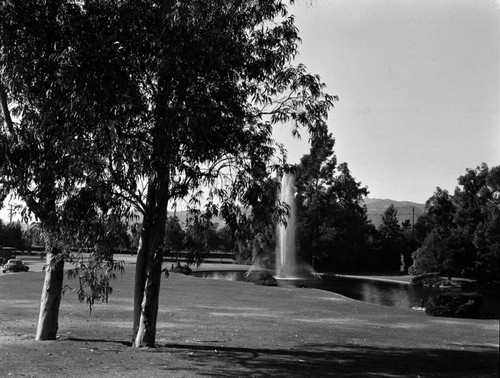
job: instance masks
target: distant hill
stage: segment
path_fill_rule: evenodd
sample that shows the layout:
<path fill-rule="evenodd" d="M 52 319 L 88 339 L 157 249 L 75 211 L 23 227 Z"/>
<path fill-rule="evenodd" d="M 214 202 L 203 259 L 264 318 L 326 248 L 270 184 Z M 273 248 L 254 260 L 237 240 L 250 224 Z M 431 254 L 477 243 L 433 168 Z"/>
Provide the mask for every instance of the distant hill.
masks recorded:
<path fill-rule="evenodd" d="M 377 229 L 382 222 L 382 216 L 385 210 L 392 204 L 393 204 L 397 211 L 397 215 L 400 223 L 407 219 L 409 219 L 411 223 L 413 219 L 413 210 L 414 212 L 414 221 L 416 221 L 419 216 L 423 214 L 425 205 L 407 201 L 397 201 L 389 199 L 384 199 L 366 198 L 364 202 L 366 203 L 368 217 Z"/>
<path fill-rule="evenodd" d="M 398 218 L 400 223 L 407 219 L 412 220 L 412 212 L 414 208 L 414 220 L 416 221 L 419 216 L 423 214 L 425 205 L 407 201 L 397 201 L 389 199 L 384 199 L 366 198 L 364 201 L 367 207 L 367 214 L 373 225 L 378 228 L 382 221 L 381 217 L 385 210 L 393 203 L 398 213 Z M 172 216 L 176 215 L 179 219 L 182 228 L 186 226 L 187 211 L 179 211 L 175 212 L 169 211 L 167 216 Z M 217 224 L 217 228 L 223 227 L 225 223 L 220 217 L 216 217 L 211 220 Z"/>

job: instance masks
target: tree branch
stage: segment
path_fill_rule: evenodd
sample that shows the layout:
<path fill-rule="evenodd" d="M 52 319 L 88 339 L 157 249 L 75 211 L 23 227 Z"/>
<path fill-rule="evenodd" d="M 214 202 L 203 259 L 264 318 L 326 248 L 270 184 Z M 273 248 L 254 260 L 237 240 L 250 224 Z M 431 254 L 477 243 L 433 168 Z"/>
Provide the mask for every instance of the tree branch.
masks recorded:
<path fill-rule="evenodd" d="M 10 134 L 11 134 L 14 139 L 14 140 L 17 144 L 17 134 L 16 134 L 12 120 L 8 106 L 7 92 L 2 82 L 0 82 L 0 99 L 1 105 L 4 115 L 4 119 Z"/>

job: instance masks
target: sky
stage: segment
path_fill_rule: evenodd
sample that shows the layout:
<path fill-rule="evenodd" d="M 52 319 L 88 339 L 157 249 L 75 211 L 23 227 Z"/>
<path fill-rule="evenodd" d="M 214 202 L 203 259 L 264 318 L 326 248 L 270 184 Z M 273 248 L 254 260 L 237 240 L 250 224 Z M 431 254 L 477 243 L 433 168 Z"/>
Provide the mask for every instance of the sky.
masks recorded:
<path fill-rule="evenodd" d="M 297 0 L 290 9 L 302 40 L 297 61 L 305 64 L 310 72 L 318 74 L 327 86 L 327 93 L 341 97 L 329 114 L 328 126 L 336 141 L 335 151 L 339 162 L 347 162 L 352 175 L 370 190 L 369 197 L 424 203 L 438 187 L 453 192 L 457 184 L 457 179 L 468 168 L 475 168 L 485 161 L 490 167 L 500 165 L 500 1 L 484 0 Z M 274 135 L 288 147 L 290 162 L 298 162 L 309 150 L 306 133 L 300 141 L 294 140 L 282 129 Z"/>

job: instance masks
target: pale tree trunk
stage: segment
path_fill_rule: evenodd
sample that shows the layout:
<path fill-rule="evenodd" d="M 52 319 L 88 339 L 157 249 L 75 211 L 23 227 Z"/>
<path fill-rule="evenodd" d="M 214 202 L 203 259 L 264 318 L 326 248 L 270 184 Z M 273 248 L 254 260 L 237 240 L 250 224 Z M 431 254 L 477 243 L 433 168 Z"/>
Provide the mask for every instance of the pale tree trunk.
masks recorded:
<path fill-rule="evenodd" d="M 141 305 L 141 311 L 138 330 L 134 342 L 134 347 L 154 347 L 156 340 L 156 333 L 157 317 L 159 305 L 159 296 L 161 280 L 161 267 L 163 257 L 162 248 L 156 250 L 153 255 L 152 260 L 148 262 L 147 275 L 143 295 L 143 301 Z"/>
<path fill-rule="evenodd" d="M 152 135 L 154 142 L 152 154 L 154 158 L 152 164 L 155 174 L 149 178 L 145 211 L 141 233 L 141 246 L 138 252 L 136 270 L 134 300 L 133 347 L 154 347 L 156 338 L 156 327 L 161 279 L 161 271 L 163 259 L 163 245 L 167 216 L 167 208 L 169 200 L 170 164 L 169 156 L 175 156 L 171 143 L 171 131 L 176 129 L 176 125 L 166 122 L 170 118 L 168 114 L 169 91 L 168 84 L 163 74 L 158 79 L 158 97 L 156 101 L 157 106 L 155 112 L 156 123 Z M 165 15 L 173 7 L 174 0 L 163 0 L 161 12 Z"/>
<path fill-rule="evenodd" d="M 151 238 L 150 214 L 146 213 L 141 228 L 140 238 L 136 263 L 135 275 L 134 298 L 134 308 L 133 331 L 132 343 L 134 341 L 138 331 L 145 285 L 147 272 L 146 272 L 148 252 Z"/>
<path fill-rule="evenodd" d="M 4 116 L 4 120 L 6 124 L 10 134 L 15 142 L 17 143 L 17 136 L 12 120 L 9 108 L 8 107 L 8 102 L 7 93 L 5 88 L 2 82 L 0 80 L 0 101 L 1 107 L 3 111 Z"/>
<path fill-rule="evenodd" d="M 148 191 L 148 197 L 141 235 L 141 246 L 138 252 L 136 270 L 134 300 L 133 347 L 154 347 L 156 339 L 156 328 L 159 299 L 163 253 L 162 245 L 165 234 L 165 230 L 167 214 L 168 195 L 165 183 L 153 181 L 150 185 Z"/>
<path fill-rule="evenodd" d="M 36 341 L 55 340 L 57 336 L 59 311 L 62 293 L 63 278 L 64 272 L 64 260 L 59 256 L 59 251 L 53 249 L 47 253 L 46 259 L 47 267 L 46 265 L 45 279 L 42 291 L 39 319 L 36 337 Z"/>

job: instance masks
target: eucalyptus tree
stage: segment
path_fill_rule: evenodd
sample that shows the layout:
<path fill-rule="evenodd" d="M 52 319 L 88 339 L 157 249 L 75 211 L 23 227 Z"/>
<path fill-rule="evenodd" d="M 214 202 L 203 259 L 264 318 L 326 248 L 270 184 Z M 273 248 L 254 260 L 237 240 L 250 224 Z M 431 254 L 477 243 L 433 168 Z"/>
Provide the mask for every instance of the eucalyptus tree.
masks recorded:
<path fill-rule="evenodd" d="M 62 1 L 2 1 L 0 9 L 0 98 L 2 105 L 2 122 L 0 136 L 2 162 L 0 167 L 1 193 L 13 192 L 27 204 L 24 214 L 28 220 L 32 215 L 38 219 L 45 241 L 47 263 L 36 340 L 56 339 L 59 309 L 63 284 L 64 261 L 69 255 L 69 248 L 76 239 L 84 246 L 96 245 L 98 234 L 102 232 L 94 228 L 96 219 L 106 217 L 121 207 L 116 203 L 112 205 L 105 182 L 97 178 L 103 166 L 98 140 L 94 136 L 96 96 L 92 98 L 82 96 L 88 84 L 89 65 L 82 64 L 85 43 L 86 27 L 80 5 L 74 2 Z M 85 227 L 88 232 L 83 236 Z"/>
<path fill-rule="evenodd" d="M 324 93 L 324 87 L 318 76 L 309 74 L 303 65 L 292 66 L 299 40 L 298 31 L 283 1 L 242 1 L 203 0 L 179 2 L 166 1 L 123 1 L 116 4 L 116 13 L 103 28 L 107 29 L 111 44 L 105 51 L 122 59 L 116 61 L 118 69 L 124 71 L 131 88 L 120 110 L 128 114 L 127 121 L 116 125 L 111 140 L 117 143 L 111 155 L 108 172 L 120 196 L 131 201 L 144 216 L 137 261 L 134 312 L 134 346 L 153 346 L 155 341 L 162 258 L 162 250 L 168 206 L 204 188 L 205 208 L 209 214 L 219 212 L 228 217 L 253 179 L 255 168 L 264 165 L 269 173 L 277 149 L 271 136 L 273 124 L 290 121 L 293 133 L 303 126 L 315 138 L 325 134 L 325 120 L 334 98 Z"/>

